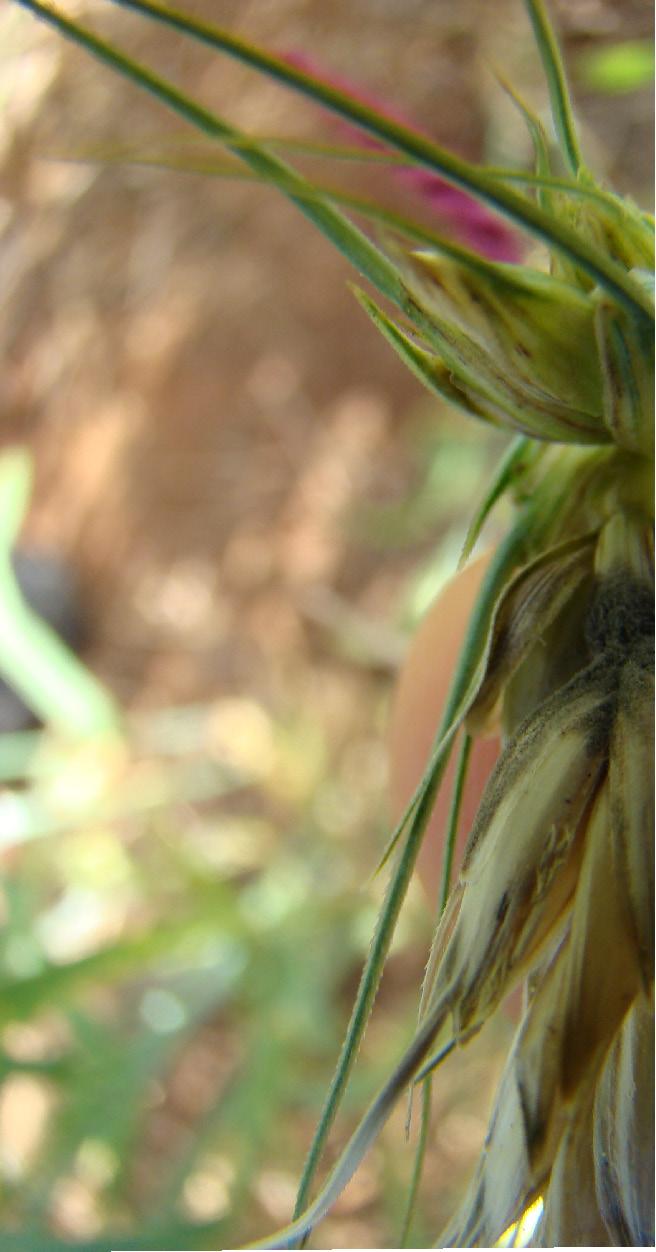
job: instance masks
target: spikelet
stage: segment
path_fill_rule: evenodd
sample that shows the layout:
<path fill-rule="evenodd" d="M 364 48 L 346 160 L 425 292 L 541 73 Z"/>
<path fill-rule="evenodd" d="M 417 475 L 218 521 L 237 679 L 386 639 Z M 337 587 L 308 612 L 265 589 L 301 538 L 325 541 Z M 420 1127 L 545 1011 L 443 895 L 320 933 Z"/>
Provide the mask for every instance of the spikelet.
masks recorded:
<path fill-rule="evenodd" d="M 653 1242 L 653 1120 L 649 1092 L 653 1085 L 653 787 L 653 580 L 644 525 L 617 514 L 601 529 L 595 551 L 595 582 L 585 623 L 588 647 L 595 659 L 517 728 L 488 787 L 471 837 L 458 888 L 462 895 L 458 921 L 443 955 L 432 995 L 438 995 L 443 970 L 456 982 L 455 1029 L 494 1006 L 531 961 L 530 998 L 503 1076 L 478 1170 L 462 1212 L 441 1238 L 444 1246 L 492 1246 L 535 1197 L 542 1195 L 545 1206 L 536 1237 L 539 1246 Z M 549 939 L 553 953 L 541 968 L 539 957 Z M 496 907 L 497 927 L 489 931 Z"/>
<path fill-rule="evenodd" d="M 598 1086 L 594 1114 L 594 1149 L 596 1193 L 601 1214 L 614 1243 L 630 1246 L 648 1246 L 653 1243 L 654 1117 L 654 1008 L 653 995 L 638 998 L 626 1017 L 606 1061 Z"/>

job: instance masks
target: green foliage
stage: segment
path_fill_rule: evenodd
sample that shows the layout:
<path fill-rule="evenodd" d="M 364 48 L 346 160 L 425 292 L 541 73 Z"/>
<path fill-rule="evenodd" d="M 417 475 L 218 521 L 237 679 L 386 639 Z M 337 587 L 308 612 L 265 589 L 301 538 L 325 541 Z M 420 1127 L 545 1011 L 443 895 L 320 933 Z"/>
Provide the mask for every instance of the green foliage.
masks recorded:
<path fill-rule="evenodd" d="M 633 40 L 610 44 L 604 47 L 592 49 L 581 55 L 578 62 L 578 68 L 582 80 L 587 87 L 600 92 L 611 94 L 630 92 L 648 85 L 654 78 L 654 51 L 650 41 Z"/>
<path fill-rule="evenodd" d="M 27 1101 L 45 1105 L 43 1126 L 27 1159 L 4 1184 L 2 1248 L 199 1247 L 242 1240 L 255 1230 L 247 1216 L 259 1174 L 275 1152 L 280 1164 L 294 1159 L 293 1138 L 280 1121 L 284 1108 L 316 1106 L 323 1074 L 341 1033 L 339 991 L 359 957 L 358 904 L 330 841 L 318 828 L 293 838 L 286 854 L 274 849 L 266 824 L 258 832 L 244 818 L 241 835 L 259 837 L 245 861 L 219 872 L 211 862 L 215 843 L 235 846 L 236 826 L 210 806 L 190 838 L 179 796 L 166 816 L 156 819 L 134 812 L 111 824 L 87 816 L 84 824 L 23 847 L 19 872 L 5 875 L 6 922 L 0 952 L 0 1022 L 4 1041 L 0 1057 L 0 1100 L 11 1100 L 15 1083 L 28 1083 Z M 63 1187 L 83 1190 L 104 1238 L 52 1239 L 49 1233 Z M 207 1054 L 214 1058 L 203 1084 L 201 1107 L 190 1106 L 172 1137 L 166 1132 L 163 1102 L 179 1068 L 208 1065 Z M 218 1217 L 208 1222 L 194 1211 L 194 1189 L 208 1162 L 223 1162 L 227 1187 Z M 138 1176 L 145 1140 L 158 1171 L 146 1182 Z M 221 1051 L 232 1036 L 235 1054 L 221 1062 Z"/>

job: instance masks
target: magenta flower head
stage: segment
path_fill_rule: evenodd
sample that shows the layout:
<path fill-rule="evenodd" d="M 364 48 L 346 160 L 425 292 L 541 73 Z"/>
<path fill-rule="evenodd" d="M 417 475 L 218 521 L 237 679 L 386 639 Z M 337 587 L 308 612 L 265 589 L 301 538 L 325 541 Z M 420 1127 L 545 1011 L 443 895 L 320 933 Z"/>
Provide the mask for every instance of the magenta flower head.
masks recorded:
<path fill-rule="evenodd" d="M 473 250 L 492 260 L 516 263 L 522 260 L 522 249 L 519 237 L 503 220 L 466 193 L 451 185 L 439 176 L 416 166 L 403 164 L 394 167 L 393 174 L 396 182 L 405 184 L 412 192 L 430 206 L 445 228 L 457 239 Z M 313 57 L 303 52 L 284 52 L 284 58 L 290 65 L 321 78 L 375 109 L 389 119 L 417 129 L 412 120 L 405 114 L 371 92 L 340 75 L 329 72 Z M 331 118 L 331 125 L 346 137 L 357 141 L 363 148 L 383 152 L 387 151 L 384 144 L 365 133 L 355 124 Z"/>

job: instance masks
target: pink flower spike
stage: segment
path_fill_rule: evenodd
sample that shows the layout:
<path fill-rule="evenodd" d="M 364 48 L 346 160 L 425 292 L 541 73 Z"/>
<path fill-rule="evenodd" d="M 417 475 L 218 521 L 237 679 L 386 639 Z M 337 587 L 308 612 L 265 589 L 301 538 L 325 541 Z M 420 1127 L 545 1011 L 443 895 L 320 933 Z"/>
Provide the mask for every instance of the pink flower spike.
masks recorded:
<path fill-rule="evenodd" d="M 402 182 L 415 194 L 429 204 L 444 226 L 456 238 L 481 255 L 496 261 L 516 263 L 521 261 L 523 252 L 519 235 L 505 224 L 501 217 L 491 212 L 481 203 L 432 172 L 400 161 L 398 166 L 393 168 L 392 176 L 396 182 Z M 327 74 L 317 60 L 303 52 L 294 51 L 281 54 L 289 64 L 324 81 L 376 110 L 388 119 L 416 129 L 411 119 L 367 90 L 334 73 Z M 356 138 L 363 148 L 380 151 L 390 151 L 385 144 L 364 132 L 357 124 L 332 117 L 332 127 L 350 139 Z"/>

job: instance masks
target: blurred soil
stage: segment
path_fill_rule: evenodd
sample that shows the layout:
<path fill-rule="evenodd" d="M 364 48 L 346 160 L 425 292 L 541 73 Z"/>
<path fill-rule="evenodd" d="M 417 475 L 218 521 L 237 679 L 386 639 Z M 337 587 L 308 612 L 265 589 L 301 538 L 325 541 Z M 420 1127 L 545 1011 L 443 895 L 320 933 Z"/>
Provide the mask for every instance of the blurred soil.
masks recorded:
<path fill-rule="evenodd" d="M 0 133 L 0 267 L 4 297 L 0 320 L 2 444 L 25 443 L 34 454 L 36 483 L 25 539 L 65 558 L 78 575 L 91 664 L 127 708 L 144 710 L 235 695 L 252 700 L 277 721 L 302 716 L 325 737 L 327 771 L 350 755 L 353 782 L 365 748 L 383 734 L 385 705 L 402 648 L 398 608 L 410 573 L 437 547 L 439 534 L 424 534 L 402 545 L 382 544 L 359 520 L 360 512 L 410 499 L 419 477 L 415 435 L 428 410 L 418 388 L 367 321 L 348 289 L 348 267 L 276 193 L 263 188 L 113 162 L 113 146 L 127 143 L 147 154 L 154 141 L 186 140 L 182 125 L 6 2 L 0 12 L 3 118 Z M 497 65 L 541 109 L 545 100 L 520 0 L 250 0 L 206 0 L 188 7 L 279 51 L 308 50 L 330 68 L 388 99 L 455 152 L 500 163 L 528 159 L 526 140 L 489 70 Z M 331 139 L 334 133 L 317 111 L 247 71 L 103 4 L 78 1 L 74 9 L 247 131 Z M 588 146 L 611 180 L 644 200 L 651 182 L 649 120 L 644 91 L 613 98 L 579 92 Z M 648 34 L 650 7 L 636 0 L 563 0 L 558 6 L 574 76 L 579 52 L 591 44 Z M 373 1246 L 380 1236 L 370 1193 L 332 1217 L 326 1236 L 336 1246 Z M 289 1206 L 289 1182 L 271 1177 L 262 1220 L 283 1221 Z M 431 1170 L 452 1179 L 459 1132 L 443 1128 Z M 462 1168 L 467 1168 L 483 1127 L 470 1109 L 461 1116 Z M 380 809 L 359 815 L 366 838 L 380 837 Z M 420 978 L 423 952 L 402 976 Z M 452 433 L 453 419 L 436 411 L 433 420 Z M 490 1081 L 472 1074 L 470 1092 Z M 358 660 L 343 641 L 356 635 Z"/>
<path fill-rule="evenodd" d="M 140 150 L 185 132 L 158 107 L 9 6 L 3 11 L 6 106 L 0 183 L 5 301 L 1 335 L 3 440 L 28 442 L 36 461 L 35 501 L 27 536 L 68 556 L 79 575 L 91 642 L 90 661 L 124 702 L 157 705 L 231 691 L 292 703 L 335 661 L 315 620 L 335 608 L 325 589 L 384 623 L 409 566 L 408 555 L 354 540 L 347 519 L 358 503 L 394 500 L 411 490 L 415 467 L 404 434 L 420 394 L 351 298 L 348 267 L 275 192 L 169 172 L 43 159 L 130 143 Z M 518 3 L 339 3 L 255 0 L 250 4 L 208 3 L 194 8 L 281 51 L 310 48 L 327 65 L 405 109 L 444 144 L 470 157 L 522 158 L 527 145 L 486 67 L 497 64 L 535 99 L 536 61 Z M 244 128 L 257 132 L 334 137 L 316 111 L 244 69 L 100 4 L 80 7 L 141 55 Z M 641 98 L 618 102 L 599 97 L 589 102 L 593 142 L 612 175 L 635 191 L 650 185 L 644 164 L 649 115 Z M 561 6 L 571 45 L 632 34 L 649 20 L 641 3 L 610 4 L 577 1 Z"/>

